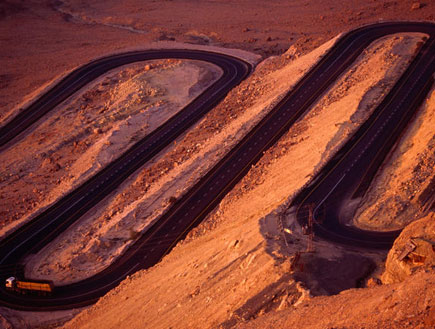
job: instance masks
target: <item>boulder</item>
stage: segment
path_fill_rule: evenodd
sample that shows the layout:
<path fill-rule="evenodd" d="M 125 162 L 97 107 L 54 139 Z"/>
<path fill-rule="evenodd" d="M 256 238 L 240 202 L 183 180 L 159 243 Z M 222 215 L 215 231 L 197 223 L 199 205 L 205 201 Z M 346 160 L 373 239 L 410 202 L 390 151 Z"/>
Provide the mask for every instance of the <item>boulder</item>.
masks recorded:
<path fill-rule="evenodd" d="M 410 224 L 404 229 L 396 240 L 388 255 L 385 270 L 382 276 L 382 283 L 386 284 L 400 282 L 404 280 L 414 272 L 422 268 L 435 268 L 435 213 L 430 213 L 429 215 Z"/>

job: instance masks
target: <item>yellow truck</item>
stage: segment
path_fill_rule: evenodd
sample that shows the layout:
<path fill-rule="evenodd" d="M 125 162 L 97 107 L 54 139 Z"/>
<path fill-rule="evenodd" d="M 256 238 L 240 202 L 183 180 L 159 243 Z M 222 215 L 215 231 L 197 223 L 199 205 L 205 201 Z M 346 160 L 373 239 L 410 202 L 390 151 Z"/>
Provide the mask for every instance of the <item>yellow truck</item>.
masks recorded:
<path fill-rule="evenodd" d="M 24 294 L 31 293 L 35 293 L 41 295 L 49 295 L 53 292 L 54 286 L 51 281 L 38 281 L 40 282 L 32 281 L 24 281 L 18 280 L 14 277 L 9 277 L 11 278 L 6 279 L 5 286 L 7 290 L 15 291 Z"/>

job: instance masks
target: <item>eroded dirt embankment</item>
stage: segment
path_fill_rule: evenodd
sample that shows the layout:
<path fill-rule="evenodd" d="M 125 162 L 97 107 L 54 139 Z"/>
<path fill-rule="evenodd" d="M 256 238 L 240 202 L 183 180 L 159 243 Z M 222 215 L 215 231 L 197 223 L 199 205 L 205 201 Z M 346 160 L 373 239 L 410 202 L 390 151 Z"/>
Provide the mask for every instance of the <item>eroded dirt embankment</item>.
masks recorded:
<path fill-rule="evenodd" d="M 283 243 L 279 226 L 280 215 L 295 193 L 308 181 L 310 177 L 344 141 L 381 100 L 414 55 L 422 35 L 400 35 L 382 39 L 373 44 L 324 96 L 307 115 L 284 136 L 225 198 L 214 212 L 182 242 L 177 245 L 161 262 L 149 270 L 137 272 L 104 297 L 98 303 L 75 318 L 64 328 L 93 328 L 138 327 L 145 322 L 149 327 L 166 328 L 176 323 L 181 327 L 204 328 L 234 326 L 275 309 L 284 309 L 309 299 L 309 292 L 295 282 L 287 257 L 297 250 L 305 249 L 304 239 L 295 232 L 289 250 Z M 231 93 L 218 109 L 224 109 L 231 99 L 235 102 L 241 98 L 234 98 L 244 92 L 252 97 L 242 97 L 241 102 L 248 100 L 255 106 L 255 94 L 260 99 L 271 98 L 274 89 L 249 89 L 255 81 L 272 82 L 278 87 L 287 82 L 290 65 L 286 56 L 269 59 L 265 64 L 261 65 L 249 80 Z M 337 262 L 348 254 L 341 248 L 323 243 L 317 246 L 319 258 Z M 195 129 L 187 135 L 196 137 L 202 132 Z M 211 128 L 221 121 L 214 120 Z"/>

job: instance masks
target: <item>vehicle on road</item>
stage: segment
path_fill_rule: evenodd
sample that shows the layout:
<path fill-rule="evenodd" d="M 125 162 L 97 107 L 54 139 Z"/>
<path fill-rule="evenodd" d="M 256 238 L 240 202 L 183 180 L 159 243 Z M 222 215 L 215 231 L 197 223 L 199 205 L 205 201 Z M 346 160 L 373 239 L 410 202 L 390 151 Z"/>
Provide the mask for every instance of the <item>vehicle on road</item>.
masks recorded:
<path fill-rule="evenodd" d="M 54 286 L 52 281 L 21 281 L 14 277 L 10 277 L 6 279 L 5 286 L 7 290 L 14 291 L 23 294 L 31 293 L 35 293 L 39 295 L 49 295 L 53 292 Z"/>

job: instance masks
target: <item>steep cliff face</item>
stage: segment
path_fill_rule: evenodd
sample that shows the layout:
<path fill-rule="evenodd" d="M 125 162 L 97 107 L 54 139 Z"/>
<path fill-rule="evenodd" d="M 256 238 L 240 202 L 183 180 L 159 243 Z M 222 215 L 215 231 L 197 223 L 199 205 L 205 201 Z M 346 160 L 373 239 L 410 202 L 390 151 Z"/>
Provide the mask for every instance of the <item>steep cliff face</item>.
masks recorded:
<path fill-rule="evenodd" d="M 435 213 L 432 213 L 421 219 L 412 223 L 405 228 L 395 242 L 387 257 L 386 266 L 385 270 L 382 276 L 382 283 L 392 283 L 404 281 L 409 276 L 421 268 L 428 269 L 435 268 Z"/>

